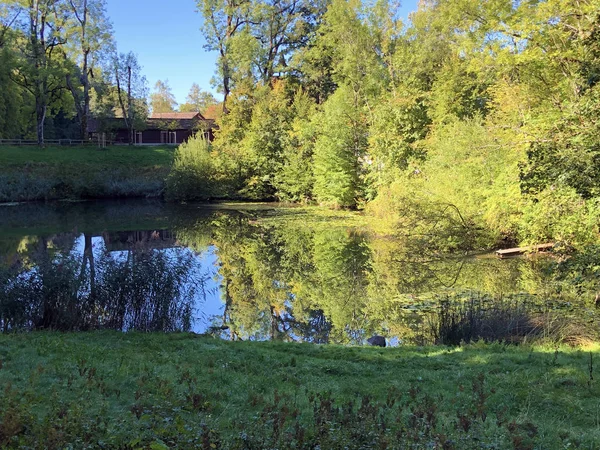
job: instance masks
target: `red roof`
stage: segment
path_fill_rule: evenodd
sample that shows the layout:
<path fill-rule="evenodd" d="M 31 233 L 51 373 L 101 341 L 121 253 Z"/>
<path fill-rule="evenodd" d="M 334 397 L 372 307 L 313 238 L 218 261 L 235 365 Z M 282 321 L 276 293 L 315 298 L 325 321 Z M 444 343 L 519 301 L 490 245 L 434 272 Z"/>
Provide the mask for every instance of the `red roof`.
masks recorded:
<path fill-rule="evenodd" d="M 188 120 L 197 118 L 204 119 L 204 118 L 200 113 L 196 112 L 169 112 L 167 113 L 154 113 L 150 115 L 149 119 L 173 120 L 183 120 L 187 119 Z"/>

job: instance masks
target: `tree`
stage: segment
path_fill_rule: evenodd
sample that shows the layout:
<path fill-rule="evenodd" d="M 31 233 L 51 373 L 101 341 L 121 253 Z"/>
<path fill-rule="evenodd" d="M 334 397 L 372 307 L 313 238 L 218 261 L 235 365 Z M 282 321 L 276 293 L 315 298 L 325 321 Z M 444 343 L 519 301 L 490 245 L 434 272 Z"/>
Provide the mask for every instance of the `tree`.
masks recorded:
<path fill-rule="evenodd" d="M 305 0 L 263 0 L 256 3 L 252 10 L 251 33 L 260 44 L 260 48 L 255 65 L 258 71 L 258 79 L 266 84 L 271 84 L 275 76 L 279 77 L 289 71 L 288 63 L 292 53 L 306 44 L 311 36 L 313 30 L 316 26 L 318 18 L 323 14 L 325 2 Z"/>
<path fill-rule="evenodd" d="M 90 113 L 91 81 L 94 77 L 94 72 L 103 55 L 110 53 L 112 45 L 112 26 L 106 15 L 106 5 L 105 0 L 68 0 L 67 9 L 71 17 L 66 34 L 70 42 L 71 52 L 65 53 L 65 58 L 69 60 L 72 52 L 75 63 L 72 69 L 66 73 L 66 84 L 73 97 L 75 108 L 80 126 L 81 140 L 87 139 L 88 133 L 88 125 Z"/>
<path fill-rule="evenodd" d="M 64 78 L 64 66 L 59 58 L 60 54 L 59 49 L 67 43 L 64 35 L 65 15 L 61 14 L 62 0 L 28 0 L 24 5 L 25 22 L 23 26 L 23 32 L 26 37 L 26 43 L 22 49 L 13 79 L 31 94 L 35 100 L 36 133 L 38 144 L 43 146 L 44 140 L 44 126 L 48 111 L 49 104 L 60 96 L 65 87 L 63 82 Z"/>
<path fill-rule="evenodd" d="M 129 132 L 129 144 L 133 145 L 135 142 L 134 130 L 136 125 L 140 125 L 147 115 L 147 106 L 146 102 L 147 92 L 147 82 L 145 77 L 141 73 L 141 68 L 135 55 L 131 52 L 126 54 L 122 53 L 113 57 L 113 79 L 116 86 L 116 92 L 117 102 L 120 109 L 120 113 Z"/>
<path fill-rule="evenodd" d="M 13 27 L 19 17 L 23 12 L 22 8 L 17 8 L 16 2 L 13 4 L 0 5 L 0 138 L 11 138 L 17 136 L 20 131 L 20 107 L 26 99 L 22 90 L 13 80 L 11 76 L 16 68 L 15 54 L 18 37 L 18 33 Z"/>
<path fill-rule="evenodd" d="M 13 27 L 19 18 L 23 11 L 16 0 L 6 1 L 0 4 L 0 49 L 4 48 L 8 40 L 10 39 L 13 32 Z"/>
<path fill-rule="evenodd" d="M 314 173 L 315 177 L 314 192 L 317 199 L 320 203 L 338 207 L 355 207 L 360 195 L 360 160 L 365 155 L 366 139 L 367 135 L 363 118 L 360 110 L 356 106 L 354 94 L 349 86 L 341 86 L 327 101 L 324 105 L 322 113 L 317 116 L 317 136 L 314 149 Z"/>
<path fill-rule="evenodd" d="M 252 118 L 247 128 L 244 138 L 240 143 L 247 159 L 247 165 L 251 169 L 248 174 L 245 192 L 253 198 L 260 199 L 272 198 L 275 193 L 275 180 L 281 168 L 285 142 L 291 128 L 292 110 L 289 106 L 283 83 L 277 83 L 272 90 L 267 86 L 261 86 L 257 90 L 255 103 L 252 112 Z"/>
<path fill-rule="evenodd" d="M 198 8 L 204 19 L 202 29 L 204 35 L 207 42 L 205 48 L 210 51 L 217 51 L 219 55 L 217 63 L 217 83 L 223 96 L 223 111 L 228 112 L 227 101 L 232 88 L 231 84 L 235 62 L 231 55 L 234 39 L 244 28 L 248 22 L 248 17 L 251 5 L 250 0 L 198 0 Z"/>
<path fill-rule="evenodd" d="M 162 81 L 158 80 L 154 87 L 155 91 L 150 96 L 150 105 L 153 113 L 161 113 L 174 112 L 178 106 L 175 98 L 171 91 L 168 80 Z"/>
<path fill-rule="evenodd" d="M 202 90 L 197 83 L 193 83 L 186 98 L 186 102 L 179 107 L 182 112 L 190 111 L 188 112 L 199 112 L 204 114 L 209 107 L 219 104 L 217 100 L 212 93 Z"/>
<path fill-rule="evenodd" d="M 11 75 L 14 68 L 14 60 L 8 49 L 0 49 L 0 139 L 4 138 L 9 139 L 19 135 L 20 129 L 19 117 L 20 106 L 24 101 L 20 87 L 13 82 Z"/>
<path fill-rule="evenodd" d="M 300 202 L 311 200 L 313 196 L 314 177 L 313 172 L 313 156 L 316 124 L 312 120 L 315 114 L 315 102 L 305 93 L 300 91 L 295 94 L 293 102 L 290 107 L 290 121 L 287 132 L 283 139 L 283 146 L 280 167 L 274 177 L 273 181 L 277 189 L 277 195 L 281 200 Z"/>

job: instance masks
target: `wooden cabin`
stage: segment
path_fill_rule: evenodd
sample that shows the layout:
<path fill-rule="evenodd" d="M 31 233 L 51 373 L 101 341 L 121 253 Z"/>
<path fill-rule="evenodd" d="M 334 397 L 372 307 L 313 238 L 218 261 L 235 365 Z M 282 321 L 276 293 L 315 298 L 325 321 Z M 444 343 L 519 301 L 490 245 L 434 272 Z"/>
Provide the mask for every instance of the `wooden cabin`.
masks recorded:
<path fill-rule="evenodd" d="M 157 113 L 149 116 L 141 130 L 134 130 L 134 141 L 136 145 L 177 145 L 187 141 L 193 135 L 201 133 L 212 142 L 215 125 L 214 120 L 208 119 L 198 112 L 171 112 L 169 113 Z M 113 118 L 102 120 L 91 120 L 89 126 L 90 139 L 95 140 L 103 133 L 106 141 L 117 144 L 127 144 L 129 140 L 129 132 L 122 118 Z"/>

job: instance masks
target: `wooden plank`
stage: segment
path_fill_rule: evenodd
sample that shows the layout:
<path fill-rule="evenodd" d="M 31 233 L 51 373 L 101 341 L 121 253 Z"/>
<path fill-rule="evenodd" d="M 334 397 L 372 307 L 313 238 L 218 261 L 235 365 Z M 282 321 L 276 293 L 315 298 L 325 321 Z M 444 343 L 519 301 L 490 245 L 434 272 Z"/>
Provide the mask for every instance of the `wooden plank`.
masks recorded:
<path fill-rule="evenodd" d="M 506 258 L 521 255 L 528 253 L 542 252 L 550 250 L 554 247 L 554 243 L 545 243 L 547 244 L 542 244 L 524 247 L 512 248 L 508 249 L 498 250 L 494 253 L 501 258 Z"/>

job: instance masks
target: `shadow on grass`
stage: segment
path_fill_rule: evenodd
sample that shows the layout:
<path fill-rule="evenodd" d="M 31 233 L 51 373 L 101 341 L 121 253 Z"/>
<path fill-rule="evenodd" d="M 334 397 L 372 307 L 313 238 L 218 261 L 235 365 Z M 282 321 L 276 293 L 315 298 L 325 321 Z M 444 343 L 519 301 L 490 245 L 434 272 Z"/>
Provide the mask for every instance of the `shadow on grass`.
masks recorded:
<path fill-rule="evenodd" d="M 43 332 L 0 336 L 1 380 L 5 388 L 0 405 L 0 443 L 8 447 L 45 445 L 52 449 L 71 445 L 131 448 L 409 448 L 511 448 L 520 449 L 576 447 L 593 448 L 600 437 L 595 420 L 596 399 L 600 391 L 593 377 L 597 347 L 591 352 L 580 349 L 508 346 L 497 344 L 477 344 L 459 348 L 421 347 L 382 349 L 274 343 L 228 342 L 186 334 L 124 334 L 116 333 L 63 334 Z"/>

